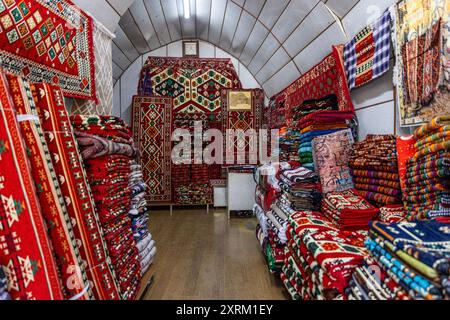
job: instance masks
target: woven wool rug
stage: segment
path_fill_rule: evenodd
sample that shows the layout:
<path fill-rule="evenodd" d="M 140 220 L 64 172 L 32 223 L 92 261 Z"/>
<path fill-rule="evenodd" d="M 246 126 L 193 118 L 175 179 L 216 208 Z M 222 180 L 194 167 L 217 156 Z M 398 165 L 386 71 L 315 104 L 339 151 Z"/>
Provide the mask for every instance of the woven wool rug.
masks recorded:
<path fill-rule="evenodd" d="M 29 84 L 16 76 L 6 75 L 10 92 L 19 121 L 20 127 L 24 136 L 25 145 L 28 151 L 32 177 L 37 187 L 37 193 L 43 215 L 48 227 L 48 232 L 61 278 L 63 293 L 66 299 L 93 299 L 92 290 L 90 290 L 84 265 L 83 265 L 73 231 L 73 226 L 70 220 L 53 165 L 43 131 L 41 127 Z"/>
<path fill-rule="evenodd" d="M 1 169 L 0 176 L 0 266 L 5 272 L 8 285 L 7 289 L 13 299 L 28 300 L 38 299 L 45 300 L 60 300 L 64 299 L 50 241 L 47 236 L 47 229 L 42 214 L 28 162 L 26 150 L 10 97 L 8 93 L 7 82 L 4 74 L 0 74 L 0 165 Z"/>
<path fill-rule="evenodd" d="M 147 196 L 149 202 L 171 202 L 172 198 L 171 175 L 171 146 L 172 124 L 172 98 L 146 97 L 135 96 L 133 99 L 133 128 L 134 140 L 140 151 L 141 155 L 141 164 L 144 176 L 144 181 L 149 186 L 149 191 Z"/>
<path fill-rule="evenodd" d="M 284 91 L 286 94 L 286 120 L 289 125 L 293 119 L 293 109 L 297 106 L 301 105 L 305 100 L 318 99 L 331 95 L 336 95 L 338 102 L 338 111 L 354 111 L 354 107 L 351 99 L 344 67 L 343 56 L 343 45 L 339 46 L 333 46 L 332 53 L 325 57 L 321 62 L 305 73 L 288 87 Z"/>
<path fill-rule="evenodd" d="M 25 1 L 0 0 L 0 23 L 2 31 L 0 35 L 0 42 L 2 46 L 0 50 L 0 66 L 6 71 L 23 77 L 28 81 L 49 83 L 61 86 L 65 95 L 70 97 L 96 100 L 93 34 L 93 20 L 68 0 L 47 0 Z"/>
<path fill-rule="evenodd" d="M 61 189 L 71 220 L 75 222 L 74 227 L 74 233 L 78 243 L 81 256 L 87 266 L 87 274 L 92 286 L 95 299 L 105 300 L 120 299 L 119 289 L 114 275 L 106 245 L 103 239 L 103 235 L 99 220 L 86 177 L 86 173 L 84 169 L 71 124 L 64 103 L 63 95 L 59 87 L 43 84 L 33 84 L 32 89 L 34 98 L 50 152 L 55 171 L 60 180 Z"/>
<path fill-rule="evenodd" d="M 243 138 L 238 136 L 234 141 L 228 141 L 225 137 L 227 130 L 241 130 L 245 132 L 249 130 L 254 130 L 257 135 L 262 124 L 262 114 L 264 103 L 264 92 L 259 89 L 252 89 L 250 90 L 238 90 L 241 92 L 251 92 L 251 108 L 248 110 L 233 110 L 230 108 L 230 104 L 228 96 L 229 91 L 225 89 L 222 93 L 223 132 L 224 136 L 224 160 L 225 162 L 228 156 L 234 156 L 235 162 L 240 154 L 245 156 L 245 163 L 248 164 L 251 156 L 250 152 L 253 147 L 257 149 L 258 145 L 257 139 L 253 139 L 256 137 L 247 137 Z M 252 160 L 257 160 L 257 158 Z"/>
<path fill-rule="evenodd" d="M 169 97 L 173 98 L 173 106 L 174 112 L 211 112 L 216 113 L 221 111 L 221 94 L 222 90 L 230 88 L 241 88 L 241 83 L 230 59 L 186 59 L 159 57 L 149 57 L 142 70 L 138 91 L 138 95 L 151 95 L 161 97 Z"/>

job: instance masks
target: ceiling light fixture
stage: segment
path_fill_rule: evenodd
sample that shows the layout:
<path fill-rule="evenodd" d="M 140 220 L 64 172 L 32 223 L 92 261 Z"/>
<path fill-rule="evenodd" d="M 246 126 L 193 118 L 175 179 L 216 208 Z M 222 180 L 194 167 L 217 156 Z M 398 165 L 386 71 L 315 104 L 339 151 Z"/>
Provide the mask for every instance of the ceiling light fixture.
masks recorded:
<path fill-rule="evenodd" d="M 183 0 L 184 10 L 184 17 L 185 19 L 189 19 L 190 17 L 190 0 Z"/>

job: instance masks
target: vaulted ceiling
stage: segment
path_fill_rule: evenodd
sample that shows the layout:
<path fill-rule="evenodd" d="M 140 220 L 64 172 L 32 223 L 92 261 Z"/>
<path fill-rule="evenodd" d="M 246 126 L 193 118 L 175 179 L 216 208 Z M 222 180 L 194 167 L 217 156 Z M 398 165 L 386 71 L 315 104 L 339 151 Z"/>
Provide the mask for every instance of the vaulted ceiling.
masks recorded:
<path fill-rule="evenodd" d="M 191 8 L 191 18 L 187 20 L 183 16 L 183 0 L 74 0 L 80 7 L 92 14 L 116 35 L 113 46 L 114 79 L 118 79 L 125 70 L 141 55 L 178 40 L 185 39 L 200 39 L 212 43 L 238 59 L 255 77 L 262 87 L 271 89 L 272 93 L 286 85 L 283 80 L 275 77 L 281 71 L 290 72 L 294 78 L 302 74 L 312 66 L 310 61 L 317 61 L 317 55 L 325 54 L 308 48 L 320 36 L 328 34 L 327 38 L 333 38 L 337 43 L 345 41 L 344 31 L 341 27 L 341 21 L 361 0 L 190 0 Z"/>

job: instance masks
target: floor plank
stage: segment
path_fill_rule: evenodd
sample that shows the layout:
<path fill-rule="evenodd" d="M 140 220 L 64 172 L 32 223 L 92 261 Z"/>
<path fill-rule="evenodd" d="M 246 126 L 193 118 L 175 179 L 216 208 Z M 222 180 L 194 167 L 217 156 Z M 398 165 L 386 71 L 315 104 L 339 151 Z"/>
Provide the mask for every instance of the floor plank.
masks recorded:
<path fill-rule="evenodd" d="M 174 210 L 172 217 L 169 212 L 152 208 L 150 223 L 150 228 L 156 243 L 158 251 L 154 265 L 154 283 L 144 299 L 169 300 L 239 300 L 243 299 L 256 300 L 283 300 L 288 298 L 282 283 L 268 272 L 259 244 L 255 237 L 256 219 L 237 219 L 228 220 L 225 210 L 211 210 L 208 215 L 204 209 L 189 208 Z"/>

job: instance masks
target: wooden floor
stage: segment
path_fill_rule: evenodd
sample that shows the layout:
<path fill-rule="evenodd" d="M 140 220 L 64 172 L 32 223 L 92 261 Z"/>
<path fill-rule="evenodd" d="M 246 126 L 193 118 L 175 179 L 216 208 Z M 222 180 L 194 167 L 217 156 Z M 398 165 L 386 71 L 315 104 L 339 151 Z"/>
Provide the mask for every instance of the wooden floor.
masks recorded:
<path fill-rule="evenodd" d="M 235 300 L 239 299 L 272 300 L 287 299 L 287 294 L 282 283 L 268 272 L 259 244 L 255 237 L 256 219 L 233 219 L 228 221 L 225 210 L 211 210 L 208 216 L 205 209 L 198 209 L 174 210 L 172 217 L 168 211 L 158 211 L 155 207 L 151 212 L 150 228 L 157 245 L 157 256 L 153 267 L 155 273 L 154 282 L 144 299 L 181 300 Z"/>

